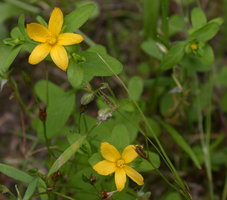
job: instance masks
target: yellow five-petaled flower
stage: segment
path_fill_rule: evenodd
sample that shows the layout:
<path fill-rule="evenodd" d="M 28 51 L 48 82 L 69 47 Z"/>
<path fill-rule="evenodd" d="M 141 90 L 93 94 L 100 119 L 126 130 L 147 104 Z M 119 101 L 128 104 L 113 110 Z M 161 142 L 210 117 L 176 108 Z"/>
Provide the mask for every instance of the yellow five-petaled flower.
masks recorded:
<path fill-rule="evenodd" d="M 126 175 L 128 176 L 135 182 L 139 185 L 143 185 L 144 183 L 143 177 L 135 170 L 129 166 L 128 167 L 128 163 L 132 162 L 138 155 L 135 150 L 135 146 L 133 145 L 128 145 L 123 151 L 121 155 L 118 150 L 112 145 L 106 142 L 102 142 L 104 143 L 101 143 L 101 153 L 105 160 L 99 162 L 93 166 L 93 169 L 98 173 L 102 175 L 108 175 L 115 172 L 115 183 L 118 191 L 122 191 L 125 186 L 126 180 Z"/>
<path fill-rule="evenodd" d="M 30 56 L 29 57 L 29 63 L 32 64 L 37 64 L 47 57 L 49 53 L 54 63 L 61 69 L 65 71 L 68 67 L 68 56 L 66 51 L 64 47 L 62 46 L 77 44 L 83 41 L 83 37 L 81 35 L 72 33 L 61 33 L 62 25 L 63 27 L 63 15 L 62 11 L 58 8 L 55 8 L 52 12 L 51 16 L 50 17 L 48 27 L 46 27 L 42 25 L 37 23 L 33 23 L 27 24 L 27 28 L 26 28 L 28 36 L 33 40 L 41 43 L 34 48 Z"/>

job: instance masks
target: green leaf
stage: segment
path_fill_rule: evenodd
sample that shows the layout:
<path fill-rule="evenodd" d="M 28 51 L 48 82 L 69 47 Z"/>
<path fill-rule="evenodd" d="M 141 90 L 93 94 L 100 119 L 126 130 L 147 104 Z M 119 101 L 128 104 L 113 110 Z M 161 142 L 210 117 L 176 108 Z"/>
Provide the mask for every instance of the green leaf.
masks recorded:
<path fill-rule="evenodd" d="M 58 158 L 54 163 L 49 171 L 48 176 L 49 177 L 55 172 L 59 170 L 69 159 L 73 156 L 80 147 L 84 141 L 86 137 L 87 136 L 84 136 L 82 137 L 78 140 L 76 141 L 65 150 Z"/>
<path fill-rule="evenodd" d="M 31 40 L 28 36 L 26 32 L 25 25 L 25 19 L 24 15 L 21 15 L 18 20 L 18 27 L 24 38 L 26 38 L 26 40 L 31 41 Z"/>
<path fill-rule="evenodd" d="M 88 160 L 89 164 L 92 166 L 93 166 L 99 162 L 100 161 L 104 160 L 104 159 L 100 153 L 94 153 Z"/>
<path fill-rule="evenodd" d="M 150 118 L 146 118 L 148 119 L 148 122 L 152 128 L 153 132 L 149 131 L 148 127 L 147 129 L 146 127 L 147 131 L 147 136 L 152 137 L 154 137 L 154 135 L 157 137 L 161 134 L 161 130 L 159 124 L 154 120 Z M 153 133 L 154 131 L 154 134 Z"/>
<path fill-rule="evenodd" d="M 64 21 L 65 26 L 66 24 L 65 32 L 73 32 L 80 28 L 89 18 L 92 14 L 95 9 L 95 5 L 92 3 L 88 4 L 87 4 L 77 9 L 69 14 L 65 16 Z"/>
<path fill-rule="evenodd" d="M 3 22 L 9 18 L 14 17 L 12 16 L 17 16 L 24 12 L 24 10 L 15 6 L 12 5 L 8 3 L 0 3 L 0 14 L 1 12 L 0 19 L 0 24 L 4 23 Z"/>
<path fill-rule="evenodd" d="M 39 178 L 34 178 L 28 186 L 28 187 L 23 198 L 23 200 L 30 200 L 30 199 L 35 191 L 39 180 Z"/>
<path fill-rule="evenodd" d="M 106 54 L 102 53 L 97 53 L 88 51 L 85 51 L 78 53 L 85 58 L 85 62 L 81 64 L 84 70 L 84 74 L 86 78 L 87 77 L 88 80 L 95 76 L 111 76 L 117 74 L 119 74 L 122 70 L 122 65 L 119 61 L 112 57 Z"/>
<path fill-rule="evenodd" d="M 46 121 L 46 125 L 47 137 L 50 138 L 58 135 L 61 134 L 61 130 L 64 126 L 68 119 L 74 108 L 75 102 L 75 94 L 70 92 L 65 92 L 60 88 L 56 85 L 51 82 L 48 82 L 43 80 L 36 83 L 35 87 L 35 91 L 37 95 L 41 100 L 47 104 L 48 104 L 47 108 L 46 112 L 47 114 Z M 39 135 L 39 136 L 43 138 L 43 124 L 41 120 L 37 119 L 33 122 L 33 126 L 37 131 Z M 48 88 L 48 93 L 47 91 Z M 48 98 L 47 97 L 48 94 Z M 48 103 L 47 102 L 48 99 Z"/>
<path fill-rule="evenodd" d="M 227 77 L 226 79 L 227 75 L 227 66 L 223 66 L 220 71 L 217 72 L 215 79 L 215 84 L 223 86 L 227 86 Z"/>
<path fill-rule="evenodd" d="M 183 30 L 184 26 L 184 17 L 180 15 L 172 15 L 169 20 L 169 35 L 171 36 Z"/>
<path fill-rule="evenodd" d="M 6 73 L 10 66 L 13 62 L 16 57 L 20 51 L 21 50 L 21 46 L 14 46 L 16 47 L 5 45 L 0 45 L 0 61 L 1 59 L 0 66 L 0 74 L 3 73 L 3 74 Z"/>
<path fill-rule="evenodd" d="M 216 35 L 220 28 L 220 25 L 218 23 L 212 22 L 210 22 L 208 23 L 202 27 L 195 31 L 189 36 L 189 40 L 196 40 L 201 42 L 205 42 L 211 39 Z"/>
<path fill-rule="evenodd" d="M 205 14 L 201 8 L 194 8 L 191 13 L 191 21 L 193 28 L 193 29 L 197 29 L 202 27 L 203 26 L 207 23 L 206 15 Z"/>
<path fill-rule="evenodd" d="M 146 160 L 142 158 L 139 157 L 139 158 L 135 160 L 134 164 L 135 168 L 138 172 L 146 172 L 156 169 L 160 167 L 160 159 L 158 155 L 158 154 L 152 152 L 148 152 L 149 158 L 151 162 L 150 164 L 147 160 Z"/>
<path fill-rule="evenodd" d="M 74 88 L 77 88 L 82 84 L 84 76 L 84 72 L 83 69 L 80 64 L 72 63 L 74 64 L 70 64 L 68 69 L 67 72 L 68 79 L 71 84 Z"/>
<path fill-rule="evenodd" d="M 174 46 L 173 46 L 169 51 L 164 57 L 161 63 L 160 69 L 164 71 L 169 69 L 173 67 L 180 62 L 183 57 L 185 52 L 184 53 L 185 44 L 187 43 L 183 42 L 179 42 Z"/>
<path fill-rule="evenodd" d="M 149 39 L 149 40 L 143 42 L 141 45 L 142 50 L 148 54 L 149 55 L 159 60 L 161 60 L 163 56 L 162 52 L 160 50 L 156 44 L 156 43 L 153 39 Z"/>
<path fill-rule="evenodd" d="M 173 139 L 182 149 L 183 150 L 188 154 L 196 166 L 200 169 L 201 169 L 201 167 L 198 159 L 196 155 L 193 151 L 192 149 L 185 140 L 174 128 L 162 121 L 160 121 L 162 126 L 165 128 Z"/>
<path fill-rule="evenodd" d="M 126 146 L 130 144 L 129 132 L 128 131 L 125 125 L 123 124 L 116 124 L 118 125 L 114 126 L 109 142 L 117 148 L 117 149 L 121 149 L 121 150 L 125 148 Z"/>
<path fill-rule="evenodd" d="M 8 176 L 16 180 L 29 184 L 33 179 L 31 176 L 24 172 L 18 169 L 8 165 L 4 164 L 0 164 L 0 172 L 7 176 Z"/>
<path fill-rule="evenodd" d="M 203 65 L 208 65 L 208 66 L 214 63 L 214 58 L 215 60 L 214 55 L 214 53 L 212 47 L 209 45 L 207 43 L 203 49 L 203 52 L 201 56 L 200 60 Z"/>
<path fill-rule="evenodd" d="M 225 93 L 221 96 L 221 100 L 220 105 L 223 111 L 226 112 L 227 112 L 227 93 Z"/>
<path fill-rule="evenodd" d="M 143 91 L 143 81 L 140 77 L 136 76 L 132 77 L 129 81 L 128 86 L 129 94 L 129 98 L 135 101 L 139 100 L 140 97 Z"/>
<path fill-rule="evenodd" d="M 181 200 L 180 194 L 176 192 L 172 192 L 170 193 L 166 196 L 164 200 Z"/>
<path fill-rule="evenodd" d="M 95 46 L 91 46 L 88 50 L 89 51 L 98 53 L 103 54 L 107 54 L 107 51 L 105 47 L 101 45 L 93 45 Z"/>
<path fill-rule="evenodd" d="M 81 134 L 73 132 L 74 133 L 71 133 L 67 134 L 67 139 L 70 145 L 79 140 L 83 137 Z M 91 148 L 89 142 L 86 140 L 85 140 L 80 148 L 77 152 L 83 154 L 85 153 L 83 152 L 90 154 L 91 152 Z"/>
<path fill-rule="evenodd" d="M 145 38 L 155 38 L 157 34 L 156 35 L 158 19 L 160 11 L 160 1 L 158 0 L 143 0 L 143 14 L 144 28 L 144 32 Z"/>

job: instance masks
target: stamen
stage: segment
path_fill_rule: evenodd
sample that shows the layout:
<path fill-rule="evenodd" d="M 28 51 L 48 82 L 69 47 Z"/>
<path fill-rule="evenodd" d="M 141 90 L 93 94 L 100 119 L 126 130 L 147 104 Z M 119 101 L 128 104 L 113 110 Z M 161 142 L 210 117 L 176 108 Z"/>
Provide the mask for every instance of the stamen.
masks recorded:
<path fill-rule="evenodd" d="M 55 36 L 50 36 L 47 40 L 46 42 L 51 45 L 55 45 L 57 42 L 57 37 Z"/>
<path fill-rule="evenodd" d="M 116 166 L 120 168 L 123 168 L 125 164 L 125 161 L 121 159 L 122 160 L 118 160 L 116 163 Z"/>

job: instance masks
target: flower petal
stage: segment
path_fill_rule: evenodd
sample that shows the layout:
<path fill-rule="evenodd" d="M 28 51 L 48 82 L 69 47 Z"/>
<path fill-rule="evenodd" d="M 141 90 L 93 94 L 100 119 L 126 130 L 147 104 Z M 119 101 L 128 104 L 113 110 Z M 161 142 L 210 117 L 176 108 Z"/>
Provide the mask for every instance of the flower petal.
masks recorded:
<path fill-rule="evenodd" d="M 116 162 L 121 157 L 119 151 L 112 145 L 107 142 L 103 142 L 102 144 L 101 142 L 101 153 L 103 157 L 107 160 L 112 162 Z"/>
<path fill-rule="evenodd" d="M 126 162 L 124 163 L 129 163 L 133 161 L 138 155 L 136 151 L 135 150 L 135 146 L 133 145 L 128 145 L 123 151 L 122 155 L 122 159 Z"/>
<path fill-rule="evenodd" d="M 108 160 L 105 160 L 101 161 L 94 165 L 93 168 L 95 171 L 101 175 L 108 175 L 114 172 L 116 169 L 115 163 L 107 161 Z"/>
<path fill-rule="evenodd" d="M 48 28 L 50 32 L 56 36 L 60 34 L 59 33 L 61 32 L 61 30 L 63 23 L 63 14 L 60 8 L 54 8 L 54 9 L 51 14 L 49 21 Z"/>
<path fill-rule="evenodd" d="M 122 191 L 125 186 L 126 180 L 126 174 L 124 170 L 125 169 L 117 168 L 115 172 L 115 183 L 118 191 Z"/>
<path fill-rule="evenodd" d="M 53 61 L 58 67 L 64 71 L 68 68 L 68 56 L 66 51 L 64 47 L 59 45 L 54 45 L 56 46 L 53 46 L 50 52 L 51 57 Z"/>
<path fill-rule="evenodd" d="M 126 165 L 125 167 L 124 165 L 124 169 L 127 175 L 128 176 L 135 182 L 139 185 L 143 185 L 144 184 L 144 180 L 141 174 L 140 175 L 137 171 L 130 167 Z"/>
<path fill-rule="evenodd" d="M 64 34 L 60 34 L 58 38 L 58 44 L 61 45 L 70 45 L 77 44 L 83 41 L 84 39 L 80 34 L 68 33 L 62 33 Z"/>
<path fill-rule="evenodd" d="M 29 61 L 29 63 L 35 65 L 33 64 L 38 64 L 40 62 L 45 59 L 50 52 L 51 50 L 51 46 L 49 44 L 45 43 L 41 44 L 40 44 L 35 47 L 29 57 L 28 63 Z"/>
<path fill-rule="evenodd" d="M 50 33 L 48 29 L 44 26 L 37 23 L 29 23 L 31 24 L 27 24 L 26 30 L 29 37 L 33 40 L 39 42 L 45 42 L 48 37 L 49 37 Z"/>

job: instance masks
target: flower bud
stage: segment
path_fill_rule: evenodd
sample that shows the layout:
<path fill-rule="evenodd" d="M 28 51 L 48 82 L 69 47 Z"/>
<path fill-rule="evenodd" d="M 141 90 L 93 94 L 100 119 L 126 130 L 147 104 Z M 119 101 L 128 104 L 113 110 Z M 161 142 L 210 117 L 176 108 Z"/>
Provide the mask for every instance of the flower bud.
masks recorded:
<path fill-rule="evenodd" d="M 47 113 L 46 112 L 46 108 L 42 108 L 44 109 L 40 108 L 39 111 L 39 116 L 40 120 L 44 122 L 46 119 Z"/>
<path fill-rule="evenodd" d="M 90 103 L 94 98 L 94 94 L 92 93 L 85 93 L 82 97 L 80 101 L 80 102 L 82 105 L 86 105 Z"/>
<path fill-rule="evenodd" d="M 60 178 L 62 174 L 60 170 L 56 171 L 52 176 L 53 177 L 51 177 L 54 182 L 55 182 Z"/>
<path fill-rule="evenodd" d="M 144 159 L 149 161 L 149 156 L 148 155 L 144 150 L 143 146 L 141 145 L 135 145 L 135 150 L 138 154 L 140 157 L 144 158 Z"/>

